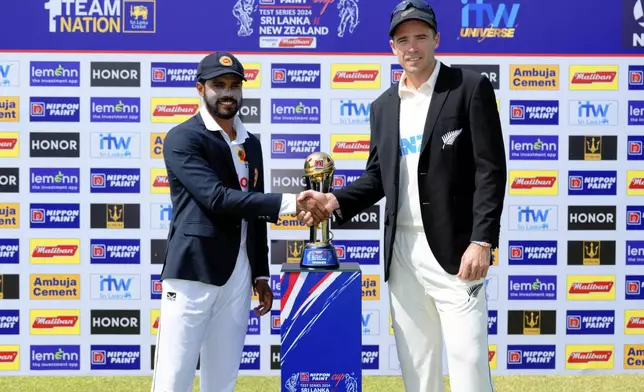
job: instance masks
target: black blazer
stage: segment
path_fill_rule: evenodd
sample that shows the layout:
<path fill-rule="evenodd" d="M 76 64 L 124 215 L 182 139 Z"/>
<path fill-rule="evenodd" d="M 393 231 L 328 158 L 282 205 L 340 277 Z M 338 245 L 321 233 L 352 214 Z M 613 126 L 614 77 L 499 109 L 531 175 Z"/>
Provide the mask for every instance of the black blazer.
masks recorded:
<path fill-rule="evenodd" d="M 196 281 L 219 286 L 225 284 L 232 274 L 240 248 L 242 218 L 248 221 L 247 232 L 247 250 L 252 272 L 252 282 L 259 276 L 269 276 L 267 232 L 267 222 L 278 222 L 282 194 L 264 194 L 264 177 L 262 152 L 259 140 L 250 133 L 244 144 L 249 167 L 249 193 L 241 190 L 229 147 L 220 132 L 212 132 L 207 129 L 199 113 L 168 131 L 165 139 L 163 150 L 170 188 L 173 211 L 161 279 L 172 278 Z"/>
<path fill-rule="evenodd" d="M 438 261 L 448 273 L 458 274 L 461 257 L 471 241 L 485 241 L 498 248 L 500 227 L 507 177 L 504 141 L 493 87 L 488 79 L 478 73 L 441 64 L 423 134 L 417 177 L 419 185 L 422 219 L 427 240 Z M 385 281 L 388 280 L 395 235 L 399 194 L 398 182 L 400 157 L 398 84 L 394 84 L 372 103 L 370 114 L 370 151 L 365 172 L 349 186 L 334 192 L 341 208 L 335 214 L 340 224 L 347 221 L 367 207 L 386 197 L 384 236 Z M 442 135 L 456 129 L 463 129 L 453 144 L 443 146 Z"/>

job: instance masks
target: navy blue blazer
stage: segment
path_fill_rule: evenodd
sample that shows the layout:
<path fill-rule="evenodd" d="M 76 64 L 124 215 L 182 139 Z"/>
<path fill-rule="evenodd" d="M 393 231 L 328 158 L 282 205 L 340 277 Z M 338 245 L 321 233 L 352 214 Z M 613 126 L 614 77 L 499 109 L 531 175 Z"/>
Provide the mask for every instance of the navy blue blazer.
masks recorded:
<path fill-rule="evenodd" d="M 264 175 L 261 145 L 258 139 L 249 132 L 244 145 L 249 166 L 249 192 L 242 192 L 239 182 L 230 149 L 220 132 L 208 131 L 199 113 L 168 131 L 164 141 L 163 152 L 168 176 L 173 213 L 169 231 L 161 279 L 174 278 L 201 282 L 218 286 L 224 285 L 231 276 L 239 253 L 242 219 L 247 220 L 247 252 L 252 272 L 252 284 L 258 276 L 269 276 L 267 222 L 278 222 L 282 194 L 264 194 Z"/>

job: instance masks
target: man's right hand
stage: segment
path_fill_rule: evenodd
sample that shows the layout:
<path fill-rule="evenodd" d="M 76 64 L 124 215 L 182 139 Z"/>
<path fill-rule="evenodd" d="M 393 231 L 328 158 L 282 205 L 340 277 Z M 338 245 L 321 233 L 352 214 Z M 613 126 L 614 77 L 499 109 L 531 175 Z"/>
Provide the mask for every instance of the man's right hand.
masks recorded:
<path fill-rule="evenodd" d="M 310 190 L 299 193 L 297 199 L 298 205 L 297 216 L 300 221 L 309 226 L 316 226 L 323 220 L 327 219 L 332 212 L 339 207 L 337 200 L 332 193 L 323 193 Z"/>

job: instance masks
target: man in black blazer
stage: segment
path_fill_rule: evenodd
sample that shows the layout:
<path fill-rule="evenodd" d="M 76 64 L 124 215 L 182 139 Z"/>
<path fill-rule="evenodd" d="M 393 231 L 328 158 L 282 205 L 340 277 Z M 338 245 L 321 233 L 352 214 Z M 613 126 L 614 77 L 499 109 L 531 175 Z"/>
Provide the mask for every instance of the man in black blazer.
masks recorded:
<path fill-rule="evenodd" d="M 493 87 L 487 78 L 471 71 L 448 67 L 433 58 L 440 39 L 433 9 L 421 0 L 403 1 L 391 14 L 390 44 L 404 71 L 401 81 L 387 90 L 372 103 L 370 114 L 371 137 L 370 150 L 365 172 L 349 186 L 327 195 L 329 208 L 339 225 L 386 196 L 384 219 L 384 247 L 385 279 L 388 283 L 395 340 L 406 392 L 443 392 L 441 338 L 445 339 L 452 392 L 489 392 L 493 390 L 488 361 L 486 275 L 491 259 L 491 249 L 498 247 L 501 217 L 505 195 L 506 169 L 504 141 Z M 301 194 L 298 200 L 321 195 L 308 191 Z"/>
<path fill-rule="evenodd" d="M 268 283 L 270 274 L 268 261 L 267 222 L 276 222 L 281 215 L 293 215 L 305 208 L 315 211 L 305 222 L 310 225 L 328 217 L 328 212 L 313 199 L 308 199 L 308 205 L 296 204 L 296 195 L 265 194 L 262 150 L 259 140 L 246 130 L 237 113 L 242 103 L 242 85 L 245 80 L 243 65 L 231 53 L 217 52 L 205 57 L 198 66 L 197 89 L 204 102 L 198 114 L 168 131 L 164 143 L 164 158 L 170 186 L 173 213 L 162 275 L 162 292 L 152 392 L 186 392 L 193 383 L 197 361 L 201 357 L 201 392 L 233 392 L 241 360 L 251 306 L 251 291 L 254 286 L 260 302 L 254 310 L 262 317 L 272 308 L 273 295 Z"/>

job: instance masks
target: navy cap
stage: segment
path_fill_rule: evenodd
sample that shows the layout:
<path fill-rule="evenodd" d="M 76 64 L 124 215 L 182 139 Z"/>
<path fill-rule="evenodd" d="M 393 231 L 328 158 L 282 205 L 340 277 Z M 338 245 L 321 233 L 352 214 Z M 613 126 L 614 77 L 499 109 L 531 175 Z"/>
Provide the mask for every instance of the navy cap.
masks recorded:
<path fill-rule="evenodd" d="M 395 7 L 390 16 L 390 28 L 389 33 L 390 37 L 393 37 L 394 32 L 397 27 L 404 22 L 410 20 L 419 20 L 428 24 L 437 33 L 437 25 L 435 13 L 430 5 L 421 0 L 404 0 Z"/>
<path fill-rule="evenodd" d="M 199 64 L 196 75 L 197 80 L 202 79 L 207 80 L 212 79 L 224 74 L 235 74 L 241 77 L 245 81 L 244 69 L 242 64 L 236 57 L 229 53 L 225 52 L 215 52 L 205 57 Z"/>

